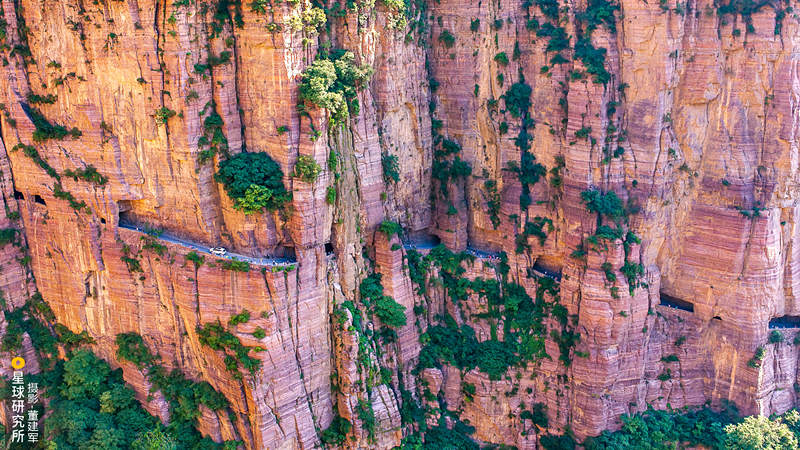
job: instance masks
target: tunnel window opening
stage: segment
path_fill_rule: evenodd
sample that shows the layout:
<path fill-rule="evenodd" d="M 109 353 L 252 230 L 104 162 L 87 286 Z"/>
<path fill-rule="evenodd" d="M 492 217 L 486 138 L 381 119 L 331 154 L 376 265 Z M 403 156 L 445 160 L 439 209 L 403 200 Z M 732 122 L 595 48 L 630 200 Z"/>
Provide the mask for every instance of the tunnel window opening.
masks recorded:
<path fill-rule="evenodd" d="M 100 220 L 102 224 L 106 224 L 106 219 L 104 218 L 100 218 Z"/>
<path fill-rule="evenodd" d="M 532 270 L 533 274 L 539 277 L 546 277 L 558 282 L 560 282 L 562 277 L 561 272 L 549 269 L 545 267 L 537 261 L 533 266 Z"/>
<path fill-rule="evenodd" d="M 790 316 L 786 315 L 788 316 L 783 316 L 774 318 L 769 321 L 769 329 L 777 329 L 796 328 L 800 328 L 800 316 Z"/>
<path fill-rule="evenodd" d="M 16 200 L 24 200 L 24 196 L 20 191 L 16 190 L 14 190 L 14 194 L 13 195 Z"/>
<path fill-rule="evenodd" d="M 295 247 L 285 247 L 283 251 L 283 257 L 289 259 L 293 260 L 296 259 Z"/>
<path fill-rule="evenodd" d="M 325 251 L 326 254 L 330 254 L 334 253 L 334 249 L 332 244 L 329 242 L 327 243 L 326 243 L 324 247 Z"/>
<path fill-rule="evenodd" d="M 431 249 L 441 244 L 441 239 L 436 235 L 428 233 L 426 229 L 422 231 L 411 233 L 407 236 L 403 238 L 405 248 L 416 249 Z"/>
<path fill-rule="evenodd" d="M 670 308 L 677 309 L 689 312 L 694 312 L 694 308 L 693 304 L 687 301 L 661 293 L 660 296 L 660 305 Z"/>
<path fill-rule="evenodd" d="M 40 195 L 36 194 L 35 196 L 34 194 L 34 199 L 35 203 L 47 206 L 44 200 Z"/>
<path fill-rule="evenodd" d="M 720 316 L 714 316 L 713 319 L 716 320 L 720 320 L 720 321 L 722 320 Z"/>

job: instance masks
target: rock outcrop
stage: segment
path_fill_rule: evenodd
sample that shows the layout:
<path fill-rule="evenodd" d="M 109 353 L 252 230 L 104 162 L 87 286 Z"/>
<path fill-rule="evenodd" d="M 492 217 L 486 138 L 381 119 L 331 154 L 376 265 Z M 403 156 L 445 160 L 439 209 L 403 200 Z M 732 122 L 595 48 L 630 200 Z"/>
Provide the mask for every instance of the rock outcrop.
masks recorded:
<path fill-rule="evenodd" d="M 341 416 L 352 424 L 343 448 L 391 448 L 421 429 L 408 412 L 421 407 L 429 428 L 459 420 L 474 426 L 474 440 L 536 449 L 539 436 L 572 430 L 578 440 L 618 426 L 620 414 L 732 401 L 746 414 L 782 413 L 798 404 L 797 328 L 780 330 L 783 339 L 770 338 L 770 320 L 800 316 L 800 231 L 798 133 L 800 129 L 800 22 L 779 1 L 747 14 L 720 12 L 712 1 L 470 2 L 349 3 L 125 0 L 100 2 L 3 0 L 4 46 L 0 82 L 0 195 L 5 206 L 0 228 L 18 230 L 13 243 L 0 248 L 0 283 L 6 312 L 19 307 L 38 290 L 61 325 L 95 338 L 92 349 L 122 371 L 150 412 L 168 421 L 168 404 L 158 396 L 148 397 L 149 383 L 141 369 L 117 358 L 115 336 L 135 331 L 168 368 L 209 383 L 229 400 L 233 416 L 202 409 L 197 428 L 216 441 L 241 440 L 246 448 L 314 448 L 322 445 L 322 432 Z M 409 253 L 428 254 L 430 240 L 473 256 L 460 263 L 463 280 L 493 280 L 500 286 L 517 285 L 546 312 L 537 318 L 544 355 L 510 366 L 501 378 L 447 361 L 418 368 L 432 325 L 469 326 L 478 342 L 499 341 L 521 331 L 503 321 L 506 311 L 470 286 L 454 301 L 441 267 L 433 263 L 422 286 L 413 275 Z M 292 202 L 286 208 L 249 214 L 237 208 L 215 176 L 220 162 L 242 152 L 265 152 L 279 165 Z M 373 72 L 343 122 L 299 97 L 298 86 L 307 67 L 331 49 L 346 49 Z M 197 328 L 218 320 L 223 324 L 245 309 L 252 319 L 229 328 L 262 364 L 260 370 L 237 379 L 226 365 L 224 353 L 202 345 Z M 384 293 L 402 306 L 406 325 L 386 325 L 359 291 L 361 281 L 377 273 Z M 199 249 L 218 246 L 252 258 L 289 256 L 292 265 L 255 264 L 240 270 Z M 299 156 L 311 157 L 322 169 L 312 183 L 294 172 Z M 614 193 L 614 198 L 592 210 L 587 192 Z M 161 229 L 176 240 L 159 239 L 135 229 Z M 385 221 L 402 225 L 400 237 L 379 227 Z M 537 406 L 548 420 L 533 421 L 524 414 Z M 91 167 L 104 179 L 72 175 Z"/>

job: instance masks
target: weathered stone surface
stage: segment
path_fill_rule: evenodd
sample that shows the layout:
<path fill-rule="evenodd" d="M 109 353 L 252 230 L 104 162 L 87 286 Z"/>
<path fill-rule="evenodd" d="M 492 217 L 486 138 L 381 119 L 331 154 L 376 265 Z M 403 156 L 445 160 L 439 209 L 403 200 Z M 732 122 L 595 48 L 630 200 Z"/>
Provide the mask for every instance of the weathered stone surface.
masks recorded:
<path fill-rule="evenodd" d="M 739 16 L 718 17 L 710 0 L 684 4 L 622 0 L 614 31 L 600 25 L 592 34 L 591 43 L 606 50 L 607 84 L 572 75 L 587 68 L 567 48 L 565 64 L 550 64 L 553 54 L 528 20 L 547 21 L 538 6 L 521 7 L 521 1 L 430 3 L 421 20 L 430 31 L 393 30 L 387 5 L 360 5 L 342 15 L 329 14 L 326 32 L 294 31 L 289 19 L 308 5 L 276 3 L 263 15 L 242 1 L 229 9 L 242 23 L 219 19 L 199 1 L 182 6 L 150 0 L 97 2 L 2 1 L 7 46 L 29 45 L 32 58 L 5 50 L 0 89 L 2 145 L 0 149 L 0 228 L 20 227 L 19 244 L 0 248 L 0 282 L 6 310 L 20 306 L 38 289 L 63 325 L 96 338 L 95 351 L 122 370 L 149 411 L 168 421 L 168 406 L 157 393 L 148 403 L 146 376 L 115 357 L 115 334 L 136 331 L 170 368 L 178 368 L 192 379 L 208 381 L 228 398 L 240 421 L 203 409 L 198 428 L 215 440 L 242 439 L 248 448 L 314 448 L 337 413 L 353 423 L 347 447 L 391 448 L 412 430 L 401 425 L 402 390 L 435 409 L 440 403 L 422 397 L 426 387 L 471 423 L 480 441 L 536 448 L 538 435 L 572 429 L 578 439 L 617 427 L 619 414 L 732 400 L 745 413 L 778 414 L 797 404 L 798 358 L 793 331 L 784 330 L 784 343 L 769 343 L 769 319 L 800 315 L 800 209 L 797 204 L 800 25 L 787 14 L 777 34 L 775 10 L 765 7 L 753 14 L 751 31 Z M 415 372 L 426 328 L 446 313 L 474 329 L 478 340 L 503 339 L 503 329 L 480 314 L 488 310 L 486 300 L 473 294 L 456 304 L 433 282 L 421 294 L 410 279 L 402 241 L 375 230 L 384 219 L 401 223 L 408 236 L 436 235 L 452 250 L 505 251 L 511 280 L 536 298 L 535 264 L 561 274 L 559 298 L 580 338 L 565 364 L 557 341 L 548 333 L 544 358 L 491 381 L 485 373 L 447 366 Z M 224 152 L 201 163 L 206 118 L 218 113 L 229 152 L 267 152 L 280 166 L 293 202 L 288 210 L 244 215 L 212 177 Z M 376 73 L 358 96 L 360 112 L 330 130 L 326 111 L 311 107 L 299 113 L 297 83 L 304 68 L 329 46 L 353 51 L 359 64 L 370 64 Z M 157 227 L 203 246 L 221 246 L 253 257 L 295 251 L 298 266 L 287 272 L 253 266 L 249 272 L 226 271 L 209 255 L 199 269 L 185 259 L 191 248 L 169 243 L 163 256 L 144 248 L 140 233 L 119 227 L 121 220 Z M 223 323 L 246 308 L 254 318 L 232 330 L 246 345 L 263 347 L 261 372 L 238 383 L 226 370 L 222 354 L 200 346 L 195 327 L 218 319 Z M 580 193 L 589 189 L 616 192 L 631 212 L 627 225 L 642 243 L 607 242 L 608 251 L 589 251 L 585 259 L 570 257 L 597 229 L 597 216 L 587 210 Z M 505 91 L 523 78 L 531 88 L 531 154 L 547 169 L 561 169 L 530 185 L 530 206 L 519 205 L 524 186 L 509 165 L 523 158 L 516 141 L 523 124 L 506 110 Z M 358 284 L 371 271 L 381 273 L 384 292 L 405 307 L 406 323 L 391 343 L 374 336 L 383 326 L 360 297 Z M 439 143 L 434 135 L 456 141 L 473 174 L 450 183 L 444 196 L 431 173 Z M 35 105 L 51 122 L 80 129 L 80 138 L 34 142 L 28 94 L 58 94 L 56 103 Z M 59 182 L 15 145 L 30 144 L 57 173 L 93 166 L 109 180 L 102 186 L 62 175 Z M 313 157 L 323 170 L 312 184 L 291 175 L 299 155 Z M 467 278 L 498 279 L 496 257 L 465 264 Z M 572 46 L 583 31 L 579 20 L 584 1 L 561 15 Z M 516 239 L 536 217 L 553 221 L 543 243 L 535 236 Z M 642 264 L 644 285 L 630 291 L 622 268 L 628 263 Z M 519 417 L 537 403 L 547 406 L 547 430 Z M 387 154 L 398 158 L 399 181 L 387 181 L 381 165 Z M 692 303 L 693 313 L 659 305 L 662 294 Z M 496 183 L 499 224 L 491 222 L 489 181 Z M 377 424 L 372 434 L 358 413 L 369 404 Z M 56 182 L 87 207 L 75 209 L 56 190 Z M 767 349 L 759 368 L 747 364 L 759 346 Z M 230 60 L 206 69 L 201 65 L 230 51 Z M 143 271 L 133 273 L 122 257 L 136 257 Z M 363 317 L 362 329 L 344 303 L 350 301 Z M 161 107 L 175 112 L 164 124 L 155 119 Z M 607 141 L 624 151 L 613 158 L 602 148 Z M 476 385 L 474 398 L 464 396 L 463 383 Z M 546 317 L 547 331 L 560 330 L 556 318 Z M 327 168 L 330 154 L 338 155 L 338 170 Z M 333 205 L 325 201 L 330 186 L 338 193 Z M 21 352 L 35 360 L 28 338 Z M 264 340 L 251 336 L 257 326 L 266 331 Z M 455 38 L 451 47 L 441 37 L 445 30 Z M 502 51 L 509 57 L 506 65 L 494 59 Z M 425 417 L 435 427 L 440 413 Z M 24 18 L 27 40 L 19 32 Z"/>

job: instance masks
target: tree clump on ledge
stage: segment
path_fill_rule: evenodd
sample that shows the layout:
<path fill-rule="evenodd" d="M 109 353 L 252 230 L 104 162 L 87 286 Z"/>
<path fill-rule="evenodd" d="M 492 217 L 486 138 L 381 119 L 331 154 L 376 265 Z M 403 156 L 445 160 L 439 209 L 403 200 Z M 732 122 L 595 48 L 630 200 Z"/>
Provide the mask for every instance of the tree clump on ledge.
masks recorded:
<path fill-rule="evenodd" d="M 363 88 L 373 73 L 373 69 L 368 65 L 359 66 L 354 63 L 355 57 L 352 52 L 341 50 L 335 50 L 327 54 L 323 53 L 303 72 L 299 92 L 300 107 L 302 111 L 307 103 L 315 106 L 329 110 L 331 124 L 340 123 L 347 119 L 351 114 L 354 116 L 358 115 L 360 108 L 356 93 Z"/>
<path fill-rule="evenodd" d="M 228 159 L 220 162 L 218 171 L 215 175 L 215 181 L 222 183 L 228 195 L 234 202 L 234 208 L 241 210 L 247 214 L 260 211 L 264 208 L 270 211 L 274 211 L 283 207 L 290 201 L 291 196 L 286 190 L 282 180 L 283 174 L 279 165 L 266 153 L 248 153 L 244 152 L 235 155 Z"/>

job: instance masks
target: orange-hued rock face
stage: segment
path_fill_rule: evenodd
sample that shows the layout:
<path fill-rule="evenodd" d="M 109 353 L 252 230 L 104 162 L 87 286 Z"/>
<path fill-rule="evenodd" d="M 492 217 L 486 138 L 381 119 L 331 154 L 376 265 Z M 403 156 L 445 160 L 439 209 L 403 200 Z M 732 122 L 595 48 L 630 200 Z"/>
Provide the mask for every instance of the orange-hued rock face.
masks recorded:
<path fill-rule="evenodd" d="M 392 448 L 420 429 L 410 421 L 408 403 L 420 403 L 428 426 L 453 426 L 454 416 L 472 425 L 476 441 L 537 449 L 539 436 L 571 429 L 578 440 L 619 426 L 620 414 L 732 401 L 746 414 L 781 413 L 797 405 L 798 353 L 792 342 L 798 329 L 784 329 L 781 344 L 770 338 L 770 319 L 800 316 L 800 192 L 798 134 L 800 130 L 800 27 L 797 17 L 765 6 L 749 16 L 718 14 L 711 0 L 690 4 L 620 0 L 614 19 L 589 30 L 583 2 L 562 4 L 558 23 L 536 6 L 514 0 L 484 3 L 447 0 L 414 5 L 406 25 L 389 3 L 328 4 L 327 26 L 310 24 L 311 3 L 226 2 L 229 18 L 216 10 L 217 1 L 4 1 L 5 46 L 0 86 L 0 189 L 5 206 L 0 228 L 19 228 L 18 244 L 0 247 L 0 282 L 6 311 L 20 306 L 38 289 L 62 325 L 95 338 L 92 349 L 122 371 L 148 410 L 168 422 L 170 406 L 135 365 L 117 358 L 116 334 L 137 332 L 168 368 L 209 383 L 229 400 L 233 416 L 201 408 L 197 429 L 216 441 L 241 440 L 246 448 L 316 448 L 337 414 L 352 424 L 342 448 Z M 473 328 L 477 341 L 509 339 L 502 309 L 474 291 L 453 302 L 435 268 L 422 289 L 412 277 L 406 243 L 434 240 L 477 256 L 461 277 L 519 284 L 531 298 L 565 307 L 563 323 L 553 313 L 539 318 L 545 357 L 510 368 L 497 380 L 477 368 L 442 362 L 416 370 L 431 326 L 448 322 Z M 374 70 L 348 119 L 330 126 L 329 112 L 309 104 L 298 110 L 298 85 L 307 66 L 330 48 L 345 48 Z M 214 178 L 220 161 L 243 151 L 267 153 L 280 167 L 292 203 L 285 209 L 244 214 Z M 245 346 L 260 347 L 261 370 L 238 379 L 225 367 L 224 354 L 201 344 L 196 327 L 219 320 L 223 324 L 246 308 L 252 319 L 228 328 Z M 204 265 L 194 265 L 188 243 L 205 248 L 217 246 L 254 258 L 294 255 L 293 267 L 253 264 L 247 272 L 230 270 L 206 252 Z M 389 329 L 359 293 L 359 284 L 369 273 L 379 273 L 384 293 L 405 308 L 406 324 Z M 582 194 L 589 189 L 616 193 L 625 209 L 624 217 L 601 219 L 622 234 L 592 241 L 599 222 Z M 52 123 L 79 130 L 80 136 L 38 140 L 36 109 Z M 313 184 L 293 175 L 299 155 L 312 157 L 322 169 Z M 593 82 L 599 72 L 575 45 L 605 50 L 600 63 L 608 78 Z M 132 227 L 164 229 L 163 249 L 155 249 Z M 530 108 L 516 115 L 512 86 L 530 87 Z M 570 40 L 559 54 L 544 29 L 559 24 Z M 99 184 L 64 173 L 92 166 L 108 181 Z M 468 162 L 469 173 L 442 177 L 442 163 Z M 384 219 L 404 226 L 403 241 L 377 229 Z M 543 295 L 540 277 L 560 273 L 556 290 Z M 534 423 L 521 414 L 539 404 L 549 420 Z M 508 274 L 502 274 L 499 251 L 507 253 Z M 54 101 L 37 102 L 31 95 L 57 95 Z M 34 351 L 26 338 L 22 351 L 33 360 Z"/>

